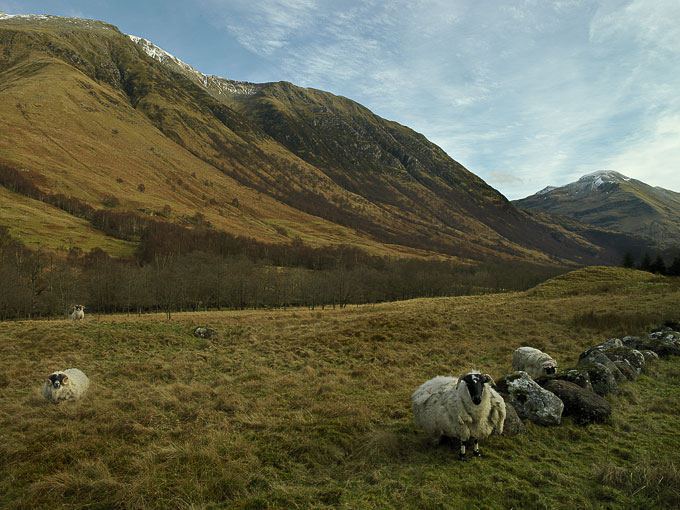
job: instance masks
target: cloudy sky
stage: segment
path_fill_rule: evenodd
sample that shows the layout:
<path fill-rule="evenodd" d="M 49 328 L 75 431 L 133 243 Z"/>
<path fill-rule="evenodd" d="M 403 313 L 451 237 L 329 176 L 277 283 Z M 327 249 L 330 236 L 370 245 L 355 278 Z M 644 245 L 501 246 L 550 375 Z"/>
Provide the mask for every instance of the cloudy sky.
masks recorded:
<path fill-rule="evenodd" d="M 351 98 L 385 118 L 405 124 L 437 143 L 452 157 L 511 199 L 525 197 L 548 185 L 563 185 L 594 171 L 611 169 L 654 185 L 680 190 L 680 0 L 191 0 L 103 0 L 42 1 L 0 0 L 0 11 L 11 14 L 50 14 L 99 19 L 117 25 L 123 32 L 144 37 L 203 72 L 232 79 L 257 82 L 286 80 L 301 86 L 317 88 Z"/>

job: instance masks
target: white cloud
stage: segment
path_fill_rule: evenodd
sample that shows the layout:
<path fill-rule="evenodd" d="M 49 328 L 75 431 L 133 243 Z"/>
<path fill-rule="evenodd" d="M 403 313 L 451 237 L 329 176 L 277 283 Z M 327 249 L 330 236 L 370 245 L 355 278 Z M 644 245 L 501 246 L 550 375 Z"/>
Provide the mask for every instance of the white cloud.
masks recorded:
<path fill-rule="evenodd" d="M 622 152 L 611 159 L 609 166 L 626 175 L 653 185 L 680 191 L 678 185 L 678 165 L 680 161 L 680 113 L 660 117 L 650 129 L 644 132 Z"/>
<path fill-rule="evenodd" d="M 565 0 L 546 2 L 536 0 L 509 0 L 481 3 L 475 0 L 396 0 L 391 2 L 339 0 L 202 0 L 202 6 L 245 48 L 262 61 L 259 68 L 266 68 L 268 79 L 286 79 L 303 86 L 319 88 L 354 99 L 384 117 L 412 127 L 443 147 L 449 154 L 512 199 L 528 195 L 548 185 L 562 185 L 596 169 L 613 168 L 638 179 L 644 165 L 651 174 L 666 175 L 678 166 L 680 158 L 674 139 L 680 107 L 675 98 L 680 85 L 680 4 L 677 0 Z M 666 181 L 669 188 L 680 190 L 680 176 Z"/>

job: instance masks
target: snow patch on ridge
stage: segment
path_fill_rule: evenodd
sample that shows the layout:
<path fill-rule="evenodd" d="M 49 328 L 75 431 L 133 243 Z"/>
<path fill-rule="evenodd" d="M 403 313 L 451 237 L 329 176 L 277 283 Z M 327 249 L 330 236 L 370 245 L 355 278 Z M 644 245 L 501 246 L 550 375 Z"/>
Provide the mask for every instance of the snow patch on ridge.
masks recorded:
<path fill-rule="evenodd" d="M 37 14 L 20 14 L 14 15 L 5 13 L 0 11 L 0 21 L 8 20 L 40 22 L 51 22 L 70 23 L 76 25 L 87 26 L 92 27 L 106 25 L 106 23 L 90 19 L 65 17 L 43 14 L 35 15 Z"/>
<path fill-rule="evenodd" d="M 252 95 L 256 93 L 261 89 L 261 85 L 248 82 L 243 82 L 230 80 L 214 75 L 206 75 L 159 47 L 147 40 L 137 36 L 125 34 L 135 43 L 149 56 L 162 63 L 167 65 L 172 64 L 180 68 L 183 72 L 191 77 L 207 89 L 217 91 L 218 93 L 230 95 Z"/>

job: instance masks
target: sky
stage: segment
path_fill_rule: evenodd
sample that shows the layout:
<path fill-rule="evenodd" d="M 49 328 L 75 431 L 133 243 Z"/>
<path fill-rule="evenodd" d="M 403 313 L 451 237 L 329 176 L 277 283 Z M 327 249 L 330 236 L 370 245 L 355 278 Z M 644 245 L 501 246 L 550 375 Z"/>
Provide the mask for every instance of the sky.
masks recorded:
<path fill-rule="evenodd" d="M 171 0 L 41 0 L 0 0 L 0 11 L 10 14 L 47 14 L 96 19 L 116 25 L 122 32 L 143 37 L 204 73 L 249 82 L 289 81 L 297 85 L 323 90 L 355 100 L 382 117 L 410 127 L 443 148 L 453 158 L 512 200 L 525 197 L 547 186 L 561 186 L 598 170 L 614 170 L 652 185 L 680 192 L 680 0 Z"/>

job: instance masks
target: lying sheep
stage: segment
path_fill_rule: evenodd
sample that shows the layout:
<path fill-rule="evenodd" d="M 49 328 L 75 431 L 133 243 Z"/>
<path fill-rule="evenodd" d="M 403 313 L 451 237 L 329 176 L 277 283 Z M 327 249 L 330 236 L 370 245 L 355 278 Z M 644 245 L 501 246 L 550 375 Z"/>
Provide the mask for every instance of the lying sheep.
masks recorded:
<path fill-rule="evenodd" d="M 537 349 L 530 347 L 520 347 L 514 351 L 512 366 L 513 371 L 525 371 L 534 379 L 547 375 L 555 373 L 557 368 L 557 362 L 548 355 Z"/>
<path fill-rule="evenodd" d="M 474 370 L 467 375 L 461 374 L 459 378 L 442 376 L 435 377 L 421 385 L 412 395 L 415 422 L 435 441 L 439 442 L 444 437 L 456 438 L 460 440 L 460 449 L 459 460 L 465 461 L 466 442 L 473 440 L 473 456 L 481 457 L 478 441 L 495 432 L 501 435 L 506 415 L 505 400 L 487 383 L 493 383 L 491 377 Z"/>
<path fill-rule="evenodd" d="M 89 387 L 89 379 L 81 370 L 74 368 L 63 371 L 57 371 L 48 376 L 42 389 L 42 394 L 45 399 L 52 403 L 57 404 L 67 401 L 74 401 L 80 399 L 86 392 Z"/>
<path fill-rule="evenodd" d="M 72 309 L 73 309 L 71 316 L 73 322 L 79 321 L 83 320 L 85 315 L 84 312 L 84 308 L 86 308 L 82 305 L 74 305 Z"/>

